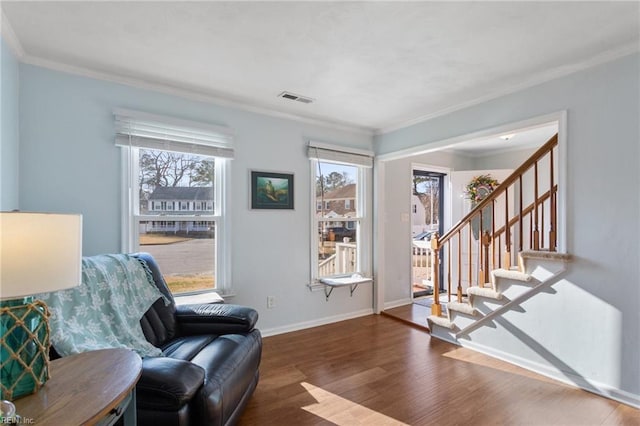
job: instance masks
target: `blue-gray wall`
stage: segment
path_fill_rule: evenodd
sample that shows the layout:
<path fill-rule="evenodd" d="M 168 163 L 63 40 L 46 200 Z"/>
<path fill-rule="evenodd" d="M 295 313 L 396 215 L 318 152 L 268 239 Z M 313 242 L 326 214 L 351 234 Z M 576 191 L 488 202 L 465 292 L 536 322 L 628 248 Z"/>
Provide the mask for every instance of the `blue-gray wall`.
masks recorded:
<path fill-rule="evenodd" d="M 640 315 L 638 307 L 640 296 L 640 172 L 639 85 L 640 58 L 637 54 L 394 132 L 376 137 L 287 120 L 123 85 L 53 71 L 17 62 L 2 44 L 2 208 L 83 213 L 85 254 L 120 251 L 120 202 L 121 168 L 119 151 L 114 145 L 112 108 L 128 108 L 227 126 L 236 131 L 236 158 L 232 163 L 232 194 L 231 198 L 233 287 L 238 295 L 231 301 L 254 306 L 261 312 L 260 327 L 265 330 L 281 331 L 370 312 L 373 302 L 370 288 L 357 289 L 352 298 L 337 289 L 327 303 L 322 292 L 310 292 L 305 285 L 309 279 L 310 171 L 304 145 L 311 139 L 389 153 L 567 109 L 567 249 L 576 257 L 563 281 L 554 286 L 556 294 L 545 299 L 545 313 L 520 324 L 539 346 L 537 352 L 518 341 L 503 340 L 494 344 L 535 365 L 558 367 L 640 402 Z M 295 211 L 250 211 L 249 206 L 249 173 L 251 169 L 293 172 L 296 180 Z M 388 275 L 410 264 L 392 250 L 378 259 Z M 400 216 L 387 214 L 381 209 L 386 235 L 401 235 Z M 265 310 L 267 296 L 276 296 L 276 309 Z M 385 188 L 407 184 L 387 178 Z"/>
<path fill-rule="evenodd" d="M 328 303 L 321 292 L 310 292 L 308 288 L 310 265 L 310 164 L 305 150 L 309 139 L 372 150 L 371 135 L 353 133 L 239 110 L 114 83 L 87 78 L 23 64 L 20 68 L 20 208 L 26 210 L 83 213 L 83 249 L 85 255 L 121 251 L 121 150 L 115 146 L 113 108 L 126 108 L 229 127 L 235 131 L 235 159 L 231 161 L 231 190 L 230 205 L 233 290 L 238 295 L 230 301 L 256 307 L 260 312 L 260 326 L 263 330 L 293 327 L 351 315 L 355 312 L 371 312 L 372 296 L 370 287 L 356 292 L 352 299 L 347 292 L 336 290 Z M 249 209 L 249 173 L 251 169 L 295 173 L 295 211 L 258 211 Z M 276 308 L 265 310 L 267 296 L 276 296 Z"/>
<path fill-rule="evenodd" d="M 1 37 L 0 40 L 0 95 L 1 99 L 0 114 L 0 210 L 6 211 L 19 208 L 18 180 L 19 130 L 19 118 L 18 114 L 19 98 L 19 64 L 15 56 Z"/>
<path fill-rule="evenodd" d="M 487 326 L 473 336 L 475 341 L 545 372 L 558 370 L 570 380 L 583 378 L 603 389 L 623 390 L 617 396 L 640 402 L 640 189 L 640 55 L 634 54 L 610 62 L 403 129 L 376 137 L 374 143 L 377 153 L 387 153 L 419 147 L 456 137 L 565 110 L 567 114 L 566 230 L 567 251 L 576 257 L 562 281 L 553 287 L 556 294 L 533 298 L 530 304 L 522 307 L 530 314 L 514 316 L 519 333 L 492 334 L 494 330 Z M 386 276 L 379 280 L 383 285 L 396 286 L 396 271 L 409 265 L 410 259 L 398 255 L 399 247 L 386 245 L 382 248 L 394 256 L 380 256 Z M 383 235 L 397 235 L 406 227 L 393 212 L 399 201 L 394 199 L 381 214 L 387 218 Z M 384 182 L 386 188 L 406 187 L 401 175 L 390 173 Z M 386 289 L 386 295 L 398 293 L 393 289 Z M 527 345 L 527 341 L 535 342 L 534 346 Z"/>

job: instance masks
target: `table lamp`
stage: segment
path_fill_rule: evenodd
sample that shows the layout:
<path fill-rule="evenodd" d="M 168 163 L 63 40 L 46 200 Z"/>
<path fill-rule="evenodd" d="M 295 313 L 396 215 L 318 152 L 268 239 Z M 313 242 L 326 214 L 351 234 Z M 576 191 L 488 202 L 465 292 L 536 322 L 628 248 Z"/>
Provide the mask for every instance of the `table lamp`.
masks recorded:
<path fill-rule="evenodd" d="M 49 378 L 49 339 L 48 310 L 45 303 L 34 299 L 33 295 L 61 290 L 77 286 L 81 283 L 82 231 L 82 215 L 12 212 L 0 212 L 0 353 L 1 399 L 14 400 L 19 397 L 36 392 Z"/>

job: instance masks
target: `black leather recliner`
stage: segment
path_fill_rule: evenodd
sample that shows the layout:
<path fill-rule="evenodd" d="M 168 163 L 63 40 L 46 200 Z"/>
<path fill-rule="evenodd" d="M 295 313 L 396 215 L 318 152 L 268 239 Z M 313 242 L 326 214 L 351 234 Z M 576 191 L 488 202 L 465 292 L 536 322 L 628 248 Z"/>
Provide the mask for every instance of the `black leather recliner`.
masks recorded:
<path fill-rule="evenodd" d="M 187 425 L 231 425 L 236 423 L 258 383 L 262 344 L 260 332 L 254 328 L 258 315 L 254 309 L 237 305 L 225 304 L 210 304 L 177 306 L 153 257 L 147 253 L 136 253 L 136 257 L 144 261 L 152 273 L 156 286 L 171 302 L 168 306 L 160 299 L 143 316 L 141 323 L 146 339 L 155 346 L 162 349 L 164 356 L 143 359 L 141 378 L 136 387 L 137 409 L 137 421 L 140 426 Z"/>

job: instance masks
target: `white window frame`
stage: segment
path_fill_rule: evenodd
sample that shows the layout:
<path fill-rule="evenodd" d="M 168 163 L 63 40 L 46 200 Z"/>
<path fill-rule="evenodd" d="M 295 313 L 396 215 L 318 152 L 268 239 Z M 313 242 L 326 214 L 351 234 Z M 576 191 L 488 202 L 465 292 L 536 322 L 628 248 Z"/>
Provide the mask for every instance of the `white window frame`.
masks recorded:
<path fill-rule="evenodd" d="M 168 149 L 135 146 L 130 140 L 127 146 L 122 135 L 122 127 L 117 127 L 115 144 L 121 147 L 122 182 L 121 248 L 124 253 L 141 251 L 138 241 L 140 223 L 146 221 L 206 221 L 215 223 L 215 288 L 205 289 L 190 293 L 179 293 L 174 296 L 182 296 L 215 292 L 225 296 L 233 296 L 231 267 L 230 218 L 228 211 L 228 202 L 231 184 L 231 169 L 230 164 L 233 157 L 232 139 L 228 129 L 217 126 L 213 126 L 128 110 L 115 110 L 116 122 L 123 117 L 129 117 L 133 120 L 139 119 L 164 124 L 173 130 L 184 128 L 210 135 L 218 136 L 227 142 L 213 147 L 225 156 L 223 157 L 197 152 L 209 145 L 208 141 L 200 144 L 190 140 L 190 144 L 175 143 L 171 140 L 166 141 Z M 138 185 L 139 167 L 139 149 L 149 149 L 169 151 L 197 155 L 214 159 L 214 204 L 209 206 L 212 214 L 175 215 L 169 214 L 158 215 L 140 214 Z M 185 147 L 184 151 L 179 147 Z"/>
<path fill-rule="evenodd" d="M 372 277 L 372 263 L 373 255 L 372 248 L 373 230 L 372 211 L 373 205 L 372 201 L 373 195 L 372 187 L 373 179 L 373 152 L 337 146 L 310 141 L 308 155 L 310 160 L 311 170 L 310 200 L 311 224 L 310 233 L 311 237 L 310 252 L 310 280 L 309 287 L 313 290 L 324 288 L 319 282 L 318 269 L 319 225 L 321 221 L 318 217 L 316 189 L 316 180 L 318 176 L 318 162 L 340 164 L 357 167 L 356 197 L 355 204 L 356 216 L 345 218 L 330 218 L 331 222 L 337 222 L 345 226 L 350 222 L 355 222 L 358 247 L 357 252 L 357 263 L 356 268 L 357 272 L 366 277 Z M 357 158 L 362 156 L 363 162 Z"/>

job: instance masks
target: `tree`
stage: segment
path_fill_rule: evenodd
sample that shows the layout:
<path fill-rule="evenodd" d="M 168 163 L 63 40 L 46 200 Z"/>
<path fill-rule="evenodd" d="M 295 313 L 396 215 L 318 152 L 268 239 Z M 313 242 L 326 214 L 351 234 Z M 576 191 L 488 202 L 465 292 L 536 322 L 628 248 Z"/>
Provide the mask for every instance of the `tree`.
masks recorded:
<path fill-rule="evenodd" d="M 418 188 L 418 186 L 429 181 L 430 179 L 429 177 L 420 175 L 414 175 L 413 178 L 413 195 L 417 195 L 421 193 Z"/>
<path fill-rule="evenodd" d="M 212 186 L 213 184 L 215 173 L 215 162 L 212 160 L 204 160 L 198 162 L 191 176 L 191 186 Z"/>
<path fill-rule="evenodd" d="M 321 195 L 323 190 L 325 194 L 326 193 L 343 187 L 354 182 L 350 178 L 347 172 L 341 173 L 334 171 L 326 175 L 322 176 L 318 176 L 316 182 L 316 192 L 317 196 Z"/>
<path fill-rule="evenodd" d="M 339 173 L 334 171 L 327 176 L 325 176 L 325 191 L 331 191 L 340 188 L 346 185 L 347 181 L 347 177 L 346 174 Z"/>
<path fill-rule="evenodd" d="M 155 150 L 139 149 L 139 163 L 140 201 L 143 211 L 147 200 L 156 187 L 197 187 L 212 186 L 214 179 L 214 160 L 195 155 Z"/>
<path fill-rule="evenodd" d="M 440 187 L 439 189 L 438 179 L 429 176 L 413 175 L 413 194 L 418 196 L 425 210 L 426 217 L 425 218 L 428 224 L 436 223 L 438 219 L 438 213 L 440 210 L 439 199 L 440 199 L 439 195 Z"/>

